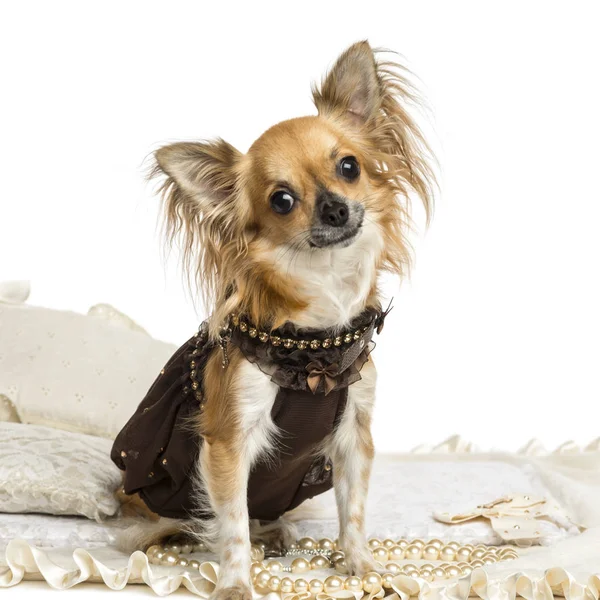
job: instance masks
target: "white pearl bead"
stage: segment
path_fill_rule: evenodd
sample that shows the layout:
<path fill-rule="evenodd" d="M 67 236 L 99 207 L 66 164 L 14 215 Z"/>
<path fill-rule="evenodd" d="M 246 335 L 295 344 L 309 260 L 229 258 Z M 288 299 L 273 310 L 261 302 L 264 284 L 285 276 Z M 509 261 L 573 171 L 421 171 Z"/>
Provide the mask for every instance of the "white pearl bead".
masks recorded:
<path fill-rule="evenodd" d="M 432 544 L 427 544 L 422 550 L 422 558 L 425 560 L 429 560 L 431 561 L 438 560 L 439 554 L 439 550 L 436 546 Z"/>
<path fill-rule="evenodd" d="M 304 579 L 300 578 L 300 579 L 295 580 L 293 585 L 295 593 L 303 593 L 307 592 L 309 586 L 308 582 Z"/>
<path fill-rule="evenodd" d="M 173 552 L 169 551 L 164 554 L 160 560 L 160 564 L 166 566 L 174 566 L 176 565 L 179 558 L 178 554 L 176 554 Z"/>
<path fill-rule="evenodd" d="M 456 550 L 450 546 L 446 544 L 440 551 L 439 559 L 447 561 L 451 561 L 455 560 L 456 556 Z"/>
<path fill-rule="evenodd" d="M 255 585 L 260 588 L 264 588 L 268 586 L 268 583 L 272 576 L 267 570 L 262 570 L 254 579 Z"/>
<path fill-rule="evenodd" d="M 372 550 L 372 555 L 375 560 L 382 563 L 387 561 L 392 556 L 388 556 L 388 551 L 385 547 L 381 546 Z"/>
<path fill-rule="evenodd" d="M 354 592 L 358 592 L 362 591 L 362 581 L 360 577 L 355 576 L 351 576 L 346 579 L 344 583 L 344 588 L 349 591 Z"/>
<path fill-rule="evenodd" d="M 337 572 L 345 574 L 348 572 L 347 564 L 345 558 L 343 558 L 338 560 L 333 563 L 334 568 Z"/>
<path fill-rule="evenodd" d="M 382 584 L 385 589 L 391 589 L 392 587 L 392 583 L 394 576 L 394 574 L 390 573 L 386 573 L 382 575 Z"/>
<path fill-rule="evenodd" d="M 343 589 L 344 587 L 344 583 L 342 579 L 338 576 L 330 576 L 325 579 L 324 586 L 324 590 L 326 594 L 334 593 Z"/>
<path fill-rule="evenodd" d="M 293 560 L 291 564 L 291 569 L 292 573 L 300 574 L 308 572 L 310 570 L 310 566 L 309 562 L 305 559 L 300 557 Z"/>
<path fill-rule="evenodd" d="M 323 538 L 319 540 L 318 545 L 319 549 L 324 550 L 333 550 L 334 548 L 334 541 L 328 538 Z"/>
<path fill-rule="evenodd" d="M 454 565 L 452 565 L 444 569 L 448 577 L 458 577 L 463 574 L 462 573 L 461 569 Z"/>
<path fill-rule="evenodd" d="M 195 570 L 199 570 L 200 566 L 200 562 L 194 559 L 193 559 L 189 561 L 188 567 Z"/>
<path fill-rule="evenodd" d="M 371 572 L 362 577 L 362 582 L 364 591 L 368 593 L 377 592 L 382 586 L 382 580 L 381 575 L 375 572 Z"/>
<path fill-rule="evenodd" d="M 315 549 L 317 545 L 316 541 L 312 538 L 309 537 L 305 537 L 299 540 L 299 547 L 302 549 L 310 550 Z"/>
<path fill-rule="evenodd" d="M 283 568 L 283 564 L 281 562 L 277 561 L 269 561 L 267 564 L 267 569 L 272 573 L 274 573 L 281 572 Z"/>
<path fill-rule="evenodd" d="M 162 547 L 158 545 L 152 545 L 146 550 L 146 554 L 149 558 L 153 557 L 154 554 L 159 551 L 162 550 Z"/>
<path fill-rule="evenodd" d="M 308 590 L 311 594 L 316 595 L 323 592 L 324 588 L 324 583 L 318 579 L 314 579 L 309 582 L 309 586 Z"/>
<path fill-rule="evenodd" d="M 280 588 L 281 592 L 286 593 L 290 593 L 294 591 L 294 583 L 292 579 L 288 577 L 285 577 L 281 579 Z"/>
<path fill-rule="evenodd" d="M 310 568 L 314 570 L 321 570 L 330 567 L 330 561 L 323 556 L 316 556 L 310 560 Z"/>
<path fill-rule="evenodd" d="M 275 576 L 271 576 L 267 583 L 267 585 L 268 589 L 274 592 L 275 592 L 279 591 L 281 584 L 281 580 L 279 577 Z"/>
<path fill-rule="evenodd" d="M 421 558 L 422 552 L 421 547 L 415 544 L 411 544 L 405 548 L 405 559 L 410 560 L 417 560 Z"/>

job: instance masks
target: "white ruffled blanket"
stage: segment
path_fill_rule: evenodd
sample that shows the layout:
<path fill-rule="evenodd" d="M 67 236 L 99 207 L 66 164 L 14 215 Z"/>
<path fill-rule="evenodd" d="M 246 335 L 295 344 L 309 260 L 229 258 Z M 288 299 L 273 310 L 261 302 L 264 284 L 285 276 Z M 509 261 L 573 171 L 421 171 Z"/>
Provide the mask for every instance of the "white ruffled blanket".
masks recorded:
<path fill-rule="evenodd" d="M 399 538 L 439 538 L 467 543 L 497 544 L 503 542 L 486 519 L 470 520 L 458 525 L 450 525 L 433 520 L 433 511 L 464 512 L 507 495 L 524 494 L 545 498 L 562 508 L 563 514 L 552 521 L 539 521 L 540 545 L 518 550 L 519 559 L 475 569 L 472 574 L 452 583 L 432 583 L 403 576 L 395 577 L 394 590 L 404 600 L 411 596 L 423 598 L 466 598 L 473 593 L 485 599 L 509 599 L 518 594 L 531 599 L 550 599 L 554 595 L 587 600 L 600 597 L 600 447 L 597 441 L 583 451 L 567 443 L 550 455 L 533 442 L 518 454 L 481 453 L 456 437 L 435 448 L 420 448 L 417 453 L 379 457 L 376 461 L 368 507 L 367 527 L 371 536 Z M 115 549 L 115 524 L 98 524 L 82 518 L 33 515 L 0 515 L 0 587 L 12 586 L 26 579 L 44 579 L 55 588 L 64 589 L 85 581 L 103 582 L 112 589 L 120 589 L 129 583 L 146 583 L 160 596 L 170 593 L 182 585 L 199 596 L 208 597 L 218 576 L 218 565 L 206 557 L 200 573 L 191 573 L 181 568 L 150 565 L 142 552 L 128 556 Z M 332 493 L 328 493 L 301 506 L 294 512 L 301 533 L 315 537 L 335 536 L 337 529 Z"/>

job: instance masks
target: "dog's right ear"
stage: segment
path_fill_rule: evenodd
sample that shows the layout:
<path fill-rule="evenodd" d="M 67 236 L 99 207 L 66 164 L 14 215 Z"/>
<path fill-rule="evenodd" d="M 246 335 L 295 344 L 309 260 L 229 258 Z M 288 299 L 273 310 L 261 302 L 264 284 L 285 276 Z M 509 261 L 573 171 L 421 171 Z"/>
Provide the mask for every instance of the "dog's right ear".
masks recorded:
<path fill-rule="evenodd" d="M 168 145 L 155 152 L 155 162 L 150 178 L 165 176 L 161 188 L 164 205 L 164 222 L 167 245 L 177 244 L 182 252 L 182 265 L 191 288 L 200 290 L 208 303 L 213 302 L 216 295 L 220 293 L 224 257 L 226 250 L 242 246 L 245 238 L 243 233 L 248 211 L 245 201 L 238 192 L 238 175 L 242 154 L 225 141 L 219 139 L 212 142 L 189 143 L 184 142 Z"/>
<path fill-rule="evenodd" d="M 178 205 L 177 210 L 192 213 L 197 217 L 210 221 L 212 225 L 223 226 L 233 225 L 232 221 L 242 208 L 236 205 L 236 169 L 242 154 L 222 139 L 212 142 L 193 143 L 189 142 L 180 142 L 160 148 L 155 154 L 156 164 L 153 175 L 164 173 L 167 177 L 164 187 L 166 194 L 175 194 Z"/>

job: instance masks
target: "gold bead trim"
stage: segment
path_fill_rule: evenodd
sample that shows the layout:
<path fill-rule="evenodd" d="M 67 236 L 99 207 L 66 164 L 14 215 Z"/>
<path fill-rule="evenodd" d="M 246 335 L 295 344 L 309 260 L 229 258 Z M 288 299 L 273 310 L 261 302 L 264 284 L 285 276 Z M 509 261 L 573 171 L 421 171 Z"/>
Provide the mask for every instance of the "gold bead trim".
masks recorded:
<path fill-rule="evenodd" d="M 236 314 L 231 314 L 230 318 L 230 322 L 233 327 L 237 327 L 241 332 L 246 334 L 251 338 L 257 338 L 263 343 L 270 343 L 276 347 L 282 346 L 287 349 L 298 349 L 303 350 L 310 347 L 313 350 L 321 348 L 327 349 L 333 346 L 338 347 L 344 344 L 349 344 L 360 339 L 362 335 L 368 331 L 369 326 L 367 326 L 347 332 L 337 337 L 327 338 L 323 340 L 314 339 L 310 340 L 289 338 L 284 338 L 261 331 Z"/>
<path fill-rule="evenodd" d="M 290 565 L 285 566 L 278 560 L 263 560 L 268 550 L 264 544 L 251 546 L 252 561 L 250 574 L 254 587 L 260 592 L 302 593 L 309 592 L 314 595 L 324 592 L 330 594 L 339 591 L 363 592 L 370 594 L 391 589 L 394 576 L 403 575 L 416 579 L 420 578 L 429 582 L 460 578 L 469 575 L 476 568 L 518 558 L 515 548 L 468 544 L 462 545 L 455 541 L 445 542 L 435 539 L 426 542 L 419 539 L 412 540 L 372 539 L 368 540 L 368 548 L 374 559 L 384 565 L 385 573 L 370 572 L 361 577 L 332 575 L 323 580 L 285 577 L 285 573 L 300 575 L 311 571 L 332 568 L 343 575 L 347 573 L 344 553 L 338 547 L 337 542 L 325 537 L 319 541 L 306 536 L 284 550 L 284 556 L 304 555 L 313 556 L 309 559 L 302 556 L 293 559 Z M 146 552 L 150 563 L 167 566 L 177 566 L 200 570 L 200 561 L 183 558 L 179 554 L 209 551 L 204 544 L 192 545 L 168 544 L 164 546 L 151 546 Z M 411 563 L 400 565 L 395 560 L 417 560 L 442 561 L 436 565 L 428 563 L 417 566 Z"/>

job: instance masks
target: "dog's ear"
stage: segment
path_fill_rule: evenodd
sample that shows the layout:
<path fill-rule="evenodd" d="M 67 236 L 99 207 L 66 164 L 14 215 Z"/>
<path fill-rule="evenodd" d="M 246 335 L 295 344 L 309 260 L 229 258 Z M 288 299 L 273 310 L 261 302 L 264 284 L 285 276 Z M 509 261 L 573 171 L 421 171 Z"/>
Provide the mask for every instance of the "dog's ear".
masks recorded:
<path fill-rule="evenodd" d="M 358 125 L 362 125 L 376 116 L 380 107 L 381 99 L 381 87 L 377 71 L 377 66 L 372 48 L 366 40 L 354 44 L 341 54 L 330 71 L 326 75 L 319 88 L 313 86 L 313 98 L 319 114 L 334 114 L 346 116 Z"/>
<path fill-rule="evenodd" d="M 244 241 L 243 231 L 248 209 L 238 190 L 239 166 L 243 155 L 227 142 L 220 139 L 212 142 L 191 143 L 187 142 L 175 143 L 161 148 L 155 152 L 155 163 L 150 177 L 165 176 L 161 189 L 163 195 L 165 232 L 169 244 L 178 243 L 182 251 L 184 270 L 192 285 L 201 289 L 207 299 L 217 291 L 224 249 L 232 246 L 239 247 Z"/>
<path fill-rule="evenodd" d="M 198 203 L 198 209 L 202 211 L 203 218 L 221 212 L 229 212 L 225 209 L 234 199 L 236 183 L 236 167 L 241 157 L 241 153 L 222 139 L 211 142 L 194 143 L 188 142 L 181 142 L 162 147 L 155 153 L 156 165 L 154 174 L 162 172 L 170 179 L 170 184 L 178 187 L 180 191 Z"/>

